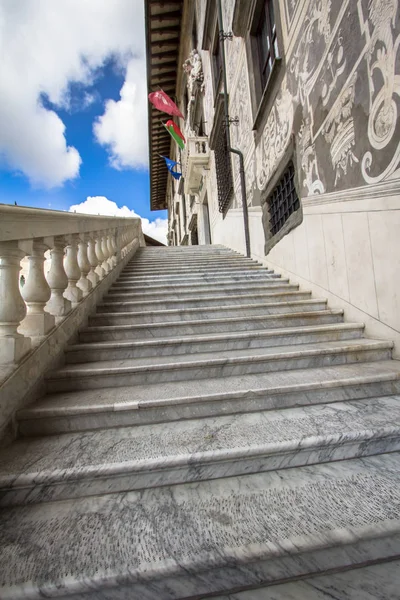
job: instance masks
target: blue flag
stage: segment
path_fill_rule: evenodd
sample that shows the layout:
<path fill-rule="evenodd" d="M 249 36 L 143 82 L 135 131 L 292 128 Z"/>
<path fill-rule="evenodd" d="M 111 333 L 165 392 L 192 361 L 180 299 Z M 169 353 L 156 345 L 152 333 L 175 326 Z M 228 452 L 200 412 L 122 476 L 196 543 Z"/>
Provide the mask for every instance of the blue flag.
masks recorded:
<path fill-rule="evenodd" d="M 182 174 L 178 172 L 173 170 L 176 166 L 178 163 L 164 156 L 160 155 L 165 161 L 167 167 L 172 176 L 177 180 L 179 180 Z"/>

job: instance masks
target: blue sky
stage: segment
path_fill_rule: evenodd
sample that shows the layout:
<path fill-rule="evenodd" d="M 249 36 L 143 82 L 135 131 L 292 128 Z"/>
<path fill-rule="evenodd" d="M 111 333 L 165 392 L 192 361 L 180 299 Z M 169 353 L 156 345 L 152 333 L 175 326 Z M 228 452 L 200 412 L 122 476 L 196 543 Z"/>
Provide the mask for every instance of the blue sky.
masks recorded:
<path fill-rule="evenodd" d="M 13 37 L 0 40 L 1 55 L 6 55 L 6 68 L 0 82 L 0 131 L 4 132 L 0 137 L 0 202 L 35 207 L 69 210 L 72 205 L 79 212 L 95 212 L 114 214 L 124 206 L 143 218 L 143 227 L 150 235 L 163 239 L 166 227 L 166 212 L 150 212 L 147 137 L 147 99 L 145 74 L 143 0 L 67 0 L 34 0 L 13 0 L 13 3 L 0 3 L 0 20 L 6 23 L 5 31 L 13 31 Z M 74 31 L 65 33 L 68 26 Z"/>

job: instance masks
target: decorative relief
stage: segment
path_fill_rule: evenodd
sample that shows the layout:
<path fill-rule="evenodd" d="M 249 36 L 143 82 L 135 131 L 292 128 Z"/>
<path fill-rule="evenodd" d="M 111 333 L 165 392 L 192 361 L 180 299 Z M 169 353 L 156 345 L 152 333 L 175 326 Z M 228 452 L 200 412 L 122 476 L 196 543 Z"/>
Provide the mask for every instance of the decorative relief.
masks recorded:
<path fill-rule="evenodd" d="M 257 181 L 258 185 L 261 190 L 265 187 L 283 155 L 288 145 L 292 131 L 294 114 L 293 98 L 286 85 L 286 80 L 284 80 L 281 90 L 272 108 L 263 132 L 262 138 L 257 148 L 257 154 L 258 174 Z"/>
<path fill-rule="evenodd" d="M 369 0 L 368 7 L 368 18 L 364 19 L 361 1 L 359 0 L 358 7 L 361 29 L 367 39 L 368 49 L 366 56 L 368 70 L 369 96 L 368 138 L 371 145 L 374 149 L 379 151 L 387 147 L 393 139 L 395 134 L 398 115 L 398 110 L 395 98 L 400 99 L 400 74 L 396 74 L 396 58 L 398 53 L 400 41 L 400 34 L 395 37 L 395 25 L 398 7 L 398 0 Z M 390 163 L 383 172 L 375 176 L 371 175 L 373 157 L 370 151 L 366 152 L 362 160 L 362 175 L 367 183 L 377 183 L 392 176 L 399 165 L 400 157 L 400 142 L 394 149 Z M 370 24 L 373 28 L 370 32 Z"/>
<path fill-rule="evenodd" d="M 252 132 L 251 109 L 247 74 L 244 61 L 243 61 L 237 85 L 234 94 L 233 99 L 230 104 L 230 115 L 239 118 L 239 125 L 230 127 L 232 142 L 234 146 L 238 148 L 246 155 L 252 142 Z"/>
<path fill-rule="evenodd" d="M 222 3 L 223 17 L 223 26 L 225 31 L 230 31 L 232 26 L 232 21 L 235 3 L 235 0 L 224 0 L 223 5 Z"/>
<path fill-rule="evenodd" d="M 315 144 L 312 142 L 311 127 L 309 118 L 305 118 L 303 121 L 298 134 L 298 149 L 300 156 L 302 169 L 305 177 L 303 181 L 303 186 L 308 190 L 308 195 L 312 195 L 318 193 L 324 193 L 325 189 L 319 175 L 317 159 L 316 157 Z"/>
<path fill-rule="evenodd" d="M 235 75 L 237 72 L 237 67 L 239 59 L 239 55 L 242 41 L 241 38 L 233 37 L 232 41 L 228 42 L 227 45 L 228 52 L 227 54 L 228 58 L 227 73 L 228 85 L 230 89 L 231 89 Z"/>
<path fill-rule="evenodd" d="M 322 89 L 322 97 L 323 105 L 326 106 L 330 98 L 333 91 L 335 90 L 338 79 L 343 73 L 346 67 L 346 59 L 344 55 L 343 42 L 343 37 L 340 35 L 335 41 L 333 46 L 327 56 L 327 64 L 324 72 L 322 76 L 323 81 L 324 81 Z"/>
<path fill-rule="evenodd" d="M 187 76 L 188 101 L 187 112 L 187 122 L 189 131 L 192 131 L 192 109 L 194 108 L 196 97 L 198 91 L 203 92 L 204 90 L 204 76 L 201 57 L 196 48 L 190 52 L 189 58 L 186 59 L 183 65 L 183 68 Z"/>
<path fill-rule="evenodd" d="M 210 68 L 209 61 L 204 61 L 204 91 L 203 104 L 205 120 L 207 124 L 207 130 L 208 134 L 211 131 L 213 119 L 214 112 L 213 107 L 213 92 L 212 87 L 211 72 Z"/>
<path fill-rule="evenodd" d="M 326 140 L 330 145 L 330 151 L 332 163 L 336 173 L 335 180 L 335 186 L 343 173 L 347 174 L 348 167 L 360 162 L 353 152 L 353 148 L 355 144 L 355 135 L 354 120 L 352 115 L 355 93 L 355 85 L 357 78 L 357 72 L 353 76 L 349 86 L 344 90 L 330 114 L 322 132 Z"/>

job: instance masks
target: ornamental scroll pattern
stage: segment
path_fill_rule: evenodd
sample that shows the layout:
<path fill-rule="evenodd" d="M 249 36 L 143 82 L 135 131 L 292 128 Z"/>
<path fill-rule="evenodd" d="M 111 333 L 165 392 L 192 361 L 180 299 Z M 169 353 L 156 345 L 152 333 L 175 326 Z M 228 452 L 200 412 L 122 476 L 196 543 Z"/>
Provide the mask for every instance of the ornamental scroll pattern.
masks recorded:
<path fill-rule="evenodd" d="M 293 139 L 302 196 L 345 190 L 400 177 L 400 10 L 398 0 L 279 0 L 280 16 L 285 43 L 284 72 L 278 71 L 280 88 L 271 87 L 271 95 L 275 96 L 262 129 L 256 130 L 255 141 L 247 142 L 247 131 L 252 130 L 254 115 L 250 103 L 242 101 L 243 74 L 239 64 L 249 65 L 244 38 L 234 38 L 234 42 L 227 42 L 227 67 L 232 116 L 241 116 L 238 128 L 232 127 L 234 141 L 250 156 L 255 143 L 256 183 L 259 193 L 265 189 Z M 207 55 L 205 67 L 205 101 L 206 120 L 211 128 L 213 113 L 213 95 Z M 229 29 L 232 2 L 223 0 L 225 29 Z M 248 111 L 248 120 L 243 111 Z"/>
<path fill-rule="evenodd" d="M 396 34 L 395 26 L 398 9 L 398 0 L 370 0 L 368 6 L 368 18 L 364 18 L 362 3 L 358 1 L 358 7 L 361 30 L 365 36 L 369 47 L 366 56 L 367 67 L 368 71 L 369 95 L 368 139 L 374 151 L 381 151 L 389 146 L 395 136 L 398 118 L 400 93 L 400 73 L 396 73 L 396 60 L 398 56 L 400 40 L 400 34 Z M 392 157 L 386 168 L 380 174 L 372 175 L 373 155 L 371 151 L 366 152 L 362 160 L 362 175 L 367 183 L 376 183 L 400 174 L 398 170 L 400 159 L 400 141 L 394 149 Z"/>
<path fill-rule="evenodd" d="M 264 189 L 268 182 L 273 172 L 283 155 L 288 145 L 292 131 L 294 112 L 293 97 L 285 85 L 283 87 L 273 106 L 264 129 L 262 139 L 257 147 L 256 154 L 258 174 L 257 177 L 257 183 L 260 190 Z"/>

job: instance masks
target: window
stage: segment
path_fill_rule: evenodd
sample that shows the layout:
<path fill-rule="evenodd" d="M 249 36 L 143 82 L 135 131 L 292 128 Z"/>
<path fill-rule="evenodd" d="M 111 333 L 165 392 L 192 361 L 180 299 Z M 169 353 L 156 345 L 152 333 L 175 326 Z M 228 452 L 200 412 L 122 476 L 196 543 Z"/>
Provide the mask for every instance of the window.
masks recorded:
<path fill-rule="evenodd" d="M 267 200 L 269 216 L 269 224 L 270 232 L 272 236 L 276 235 L 282 228 L 291 215 L 300 208 L 300 202 L 294 184 L 294 166 L 292 161 L 290 161 L 282 176 L 270 195 Z"/>
<path fill-rule="evenodd" d="M 212 63 L 213 70 L 214 86 L 215 92 L 216 94 L 219 86 L 222 71 L 222 59 L 220 49 L 218 25 L 217 25 L 214 38 L 213 60 Z"/>
<path fill-rule="evenodd" d="M 284 60 L 280 54 L 281 29 L 280 24 L 280 0 L 236 0 L 235 5 L 232 26 L 234 35 L 244 37 L 249 74 L 250 91 L 253 121 L 253 129 L 256 130 L 263 122 L 270 107 L 271 100 L 274 96 L 284 76 Z"/>
<path fill-rule="evenodd" d="M 269 79 L 275 60 L 279 53 L 278 52 L 276 28 L 273 4 L 273 0 L 263 0 L 258 27 L 256 31 L 256 35 L 261 83 L 262 90 L 264 89 Z"/>
<path fill-rule="evenodd" d="M 233 183 L 231 159 L 227 146 L 226 131 L 226 125 L 224 116 L 221 113 L 217 128 L 215 142 L 215 162 L 218 193 L 218 200 L 219 212 L 225 214 L 228 209 L 232 197 L 233 189 Z"/>

